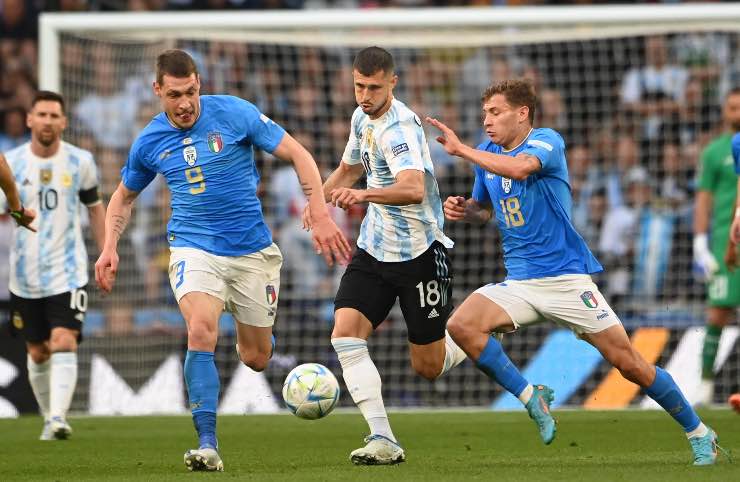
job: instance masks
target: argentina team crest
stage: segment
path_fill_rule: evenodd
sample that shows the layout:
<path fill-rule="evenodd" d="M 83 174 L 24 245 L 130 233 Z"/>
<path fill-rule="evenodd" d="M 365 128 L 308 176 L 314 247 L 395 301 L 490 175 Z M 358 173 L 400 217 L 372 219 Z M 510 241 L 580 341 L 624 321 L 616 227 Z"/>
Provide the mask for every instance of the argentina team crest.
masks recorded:
<path fill-rule="evenodd" d="M 40 182 L 43 184 L 48 184 L 51 182 L 53 175 L 52 169 L 48 169 L 44 168 L 46 169 L 40 169 Z"/>
<path fill-rule="evenodd" d="M 210 132 L 207 136 L 207 142 L 209 150 L 214 153 L 219 153 L 223 148 L 223 141 L 220 132 Z"/>
<path fill-rule="evenodd" d="M 598 302 L 593 293 L 594 292 L 588 291 L 584 291 L 580 296 L 585 305 L 590 308 L 594 308 L 598 307 Z"/>

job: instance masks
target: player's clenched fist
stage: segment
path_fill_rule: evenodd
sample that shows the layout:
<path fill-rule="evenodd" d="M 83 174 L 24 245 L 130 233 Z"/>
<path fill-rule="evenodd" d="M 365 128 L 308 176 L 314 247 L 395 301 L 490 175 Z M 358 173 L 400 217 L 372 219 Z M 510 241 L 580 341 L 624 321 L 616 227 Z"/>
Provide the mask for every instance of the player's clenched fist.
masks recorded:
<path fill-rule="evenodd" d="M 451 221 L 460 221 L 465 219 L 465 213 L 466 209 L 465 202 L 465 198 L 461 196 L 449 196 L 444 203 L 443 207 L 445 218 Z"/>

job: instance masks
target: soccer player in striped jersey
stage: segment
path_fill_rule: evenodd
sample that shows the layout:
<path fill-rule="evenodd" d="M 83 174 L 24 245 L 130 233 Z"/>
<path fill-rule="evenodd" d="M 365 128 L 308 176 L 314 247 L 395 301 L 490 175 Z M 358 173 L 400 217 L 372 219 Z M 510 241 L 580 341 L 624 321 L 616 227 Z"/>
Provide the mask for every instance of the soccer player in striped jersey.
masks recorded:
<path fill-rule="evenodd" d="M 397 297 L 407 325 L 412 367 L 425 378 L 433 380 L 465 359 L 465 355 L 446 334 L 445 325 L 452 308 L 452 273 L 447 251 L 454 243 L 444 235 L 442 205 L 427 142 L 419 117 L 392 95 L 397 79 L 391 54 L 379 47 L 369 47 L 359 52 L 354 60 L 353 73 L 356 100 L 359 106 L 352 116 L 349 139 L 339 166 L 324 183 L 324 194 L 328 202 L 345 209 L 356 203 L 369 202 L 357 243 L 357 248 L 341 280 L 335 300 L 335 323 L 331 339 L 342 367 L 345 383 L 367 422 L 371 433 L 365 440 L 366 445 L 352 452 L 350 458 L 354 464 L 369 465 L 393 464 L 405 461 L 405 454 L 392 432 L 382 400 L 380 375 L 368 353 L 367 338 L 386 318 Z M 364 172 L 367 177 L 367 189 L 351 188 Z"/>
<path fill-rule="evenodd" d="M 67 122 L 64 99 L 58 94 L 42 90 L 36 94 L 27 117 L 27 124 L 31 131 L 31 140 L 8 152 L 6 156 L 18 186 L 21 204 L 38 212 L 36 234 L 26 230 L 15 230 L 11 248 L 10 264 L 11 270 L 10 279 L 12 326 L 24 336 L 28 353 L 27 365 L 30 384 L 45 421 L 41 440 L 67 439 L 73 432 L 66 419 L 77 381 L 77 350 L 87 306 L 87 254 L 81 227 L 80 212 L 81 203 L 88 208 L 91 230 L 98 247 L 102 249 L 105 209 L 99 195 L 97 169 L 91 153 L 63 141 L 61 137 Z"/>
<path fill-rule="evenodd" d="M 700 161 L 697 180 L 697 191 L 694 209 L 694 231 L 693 248 L 694 260 L 707 284 L 708 303 L 706 329 L 701 356 L 702 372 L 698 403 L 706 405 L 712 404 L 714 396 L 714 365 L 723 328 L 735 318 L 737 309 L 740 304 L 740 271 L 730 271 L 724 260 L 725 255 L 732 247 L 728 241 L 730 228 L 735 210 L 734 206 L 737 192 L 737 182 L 735 178 L 732 151 L 732 134 L 740 129 L 740 87 L 727 93 L 722 110 L 723 119 L 730 131 L 722 133 L 703 150 Z"/>
<path fill-rule="evenodd" d="M 491 332 L 506 332 L 547 320 L 569 327 L 578 336 L 595 346 L 609 363 L 627 379 L 637 384 L 678 422 L 686 433 L 693 451 L 695 465 L 714 464 L 717 453 L 716 433 L 703 424 L 668 372 L 647 363 L 631 343 L 622 324 L 591 279 L 590 274 L 601 271 L 601 267 L 573 226 L 570 215 L 572 203 L 563 138 L 550 128 L 533 128 L 536 95 L 531 83 L 521 80 L 508 80 L 493 84 L 482 96 L 485 131 L 490 140 L 474 148 L 464 145 L 453 131 L 436 119 L 426 119 L 443 133 L 437 139 L 449 154 L 459 156 L 473 164 L 475 175 L 472 198 L 467 200 L 460 196 L 449 196 L 443 205 L 447 220 L 483 224 L 494 218 L 501 233 L 507 276 L 506 281 L 485 285 L 469 296 L 450 318 L 448 329 L 453 338 L 483 372 L 521 400 L 536 423 L 545 445 L 555 438 L 555 422 L 548 409 L 555 396 L 550 387 L 529 384 L 513 364 Z"/>
<path fill-rule="evenodd" d="M 200 79 L 194 60 L 183 50 L 168 50 L 158 56 L 154 92 L 160 98 L 163 109 L 141 132 L 133 144 L 122 172 L 122 180 L 111 199 L 106 216 L 105 246 L 96 265 L 96 280 L 104 291 L 112 290 L 118 264 L 117 243 L 129 220 L 134 199 L 159 173 L 163 175 L 172 194 L 172 212 L 167 235 L 171 251 L 169 271 L 171 286 L 188 329 L 188 349 L 184 364 L 184 372 L 194 424 L 199 438 L 199 448 L 185 452 L 184 461 L 188 470 L 223 471 L 223 463 L 219 455 L 216 433 L 216 413 L 220 387 L 219 375 L 214 360 L 220 314 L 227 309 L 236 321 L 239 359 L 257 372 L 265 369 L 274 347 L 272 333 L 279 293 L 279 275 L 282 257 L 265 222 L 256 192 L 259 181 L 252 148 L 258 148 L 292 162 L 312 208 L 313 240 L 316 251 L 331 265 L 335 260 L 344 262 L 349 258 L 350 245 L 330 217 L 322 196 L 320 175 L 312 155 L 282 128 L 245 100 L 227 95 L 200 96 Z"/>

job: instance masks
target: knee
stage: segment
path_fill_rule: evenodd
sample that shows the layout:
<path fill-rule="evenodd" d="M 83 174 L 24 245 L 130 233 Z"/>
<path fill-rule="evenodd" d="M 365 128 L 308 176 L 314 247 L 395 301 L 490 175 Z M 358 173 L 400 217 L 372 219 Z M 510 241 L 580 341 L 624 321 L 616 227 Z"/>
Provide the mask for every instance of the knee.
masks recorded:
<path fill-rule="evenodd" d="M 242 363 L 256 372 L 260 372 L 266 369 L 269 362 L 269 356 L 266 354 L 250 351 L 251 352 L 246 352 L 240 349 L 239 353 Z"/>
<path fill-rule="evenodd" d="M 47 362 L 51 356 L 51 352 L 48 345 L 45 343 L 35 343 L 33 344 L 27 344 L 27 348 L 29 356 L 34 363 L 39 364 Z"/>
<path fill-rule="evenodd" d="M 638 357 L 631 354 L 626 354 L 620 356 L 614 365 L 619 371 L 625 379 L 642 386 L 646 386 L 650 382 L 646 381 L 650 378 L 649 373 L 649 366 Z"/>
<path fill-rule="evenodd" d="M 56 328 L 51 331 L 51 334 L 49 344 L 49 352 L 68 352 L 77 350 L 77 332 L 66 328 Z"/>
<path fill-rule="evenodd" d="M 446 327 L 448 332 L 455 342 L 459 344 L 465 344 L 465 341 L 470 338 L 474 331 L 472 328 L 472 320 L 467 319 L 463 314 L 454 313 L 448 321 Z"/>
<path fill-rule="evenodd" d="M 423 364 L 417 364 L 412 361 L 412 365 L 416 373 L 422 377 L 429 381 L 433 381 L 438 378 L 442 370 L 442 366 L 439 366 L 432 364 L 427 363 Z"/>
<path fill-rule="evenodd" d="M 196 318 L 189 321 L 188 324 L 188 337 L 189 345 L 203 349 L 214 349 L 217 341 L 217 330 L 215 325 L 209 323 L 205 320 Z"/>

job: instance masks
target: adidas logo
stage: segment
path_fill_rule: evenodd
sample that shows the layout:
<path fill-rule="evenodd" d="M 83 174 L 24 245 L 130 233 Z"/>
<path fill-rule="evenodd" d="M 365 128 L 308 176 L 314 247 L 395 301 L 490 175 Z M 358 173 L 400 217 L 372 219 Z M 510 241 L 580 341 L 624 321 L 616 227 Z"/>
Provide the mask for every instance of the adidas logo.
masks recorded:
<path fill-rule="evenodd" d="M 433 308 L 430 312 L 428 316 L 428 319 L 435 318 L 440 316 L 438 312 L 437 312 L 435 308 Z"/>

